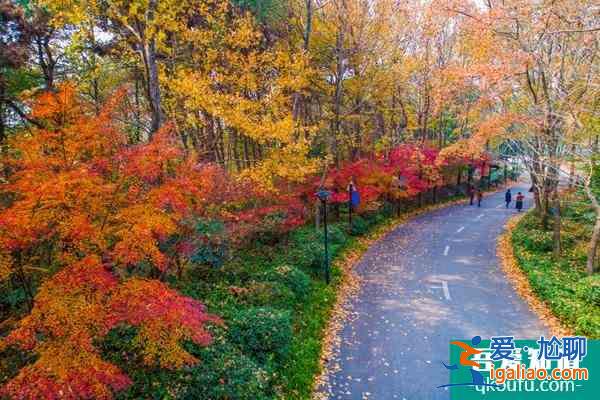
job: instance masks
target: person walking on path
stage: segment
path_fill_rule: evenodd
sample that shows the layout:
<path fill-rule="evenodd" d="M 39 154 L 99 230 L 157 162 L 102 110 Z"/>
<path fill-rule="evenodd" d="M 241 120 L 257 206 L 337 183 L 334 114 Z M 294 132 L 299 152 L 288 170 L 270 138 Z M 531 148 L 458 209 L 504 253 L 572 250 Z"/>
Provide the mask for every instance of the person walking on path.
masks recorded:
<path fill-rule="evenodd" d="M 471 185 L 469 185 L 468 189 L 468 193 L 470 200 L 469 206 L 470 205 L 472 206 L 474 203 L 475 190 L 473 186 Z"/>
<path fill-rule="evenodd" d="M 482 197 L 483 199 L 483 193 L 480 187 L 479 189 L 478 187 L 477 192 L 477 197 L 478 207 L 481 207 Z"/>
<path fill-rule="evenodd" d="M 511 204 L 512 196 L 510 188 L 506 191 L 505 196 L 506 208 L 509 208 L 510 202 Z"/>
<path fill-rule="evenodd" d="M 520 213 L 523 207 L 524 195 L 520 192 L 519 191 L 516 197 L 516 208 L 518 211 Z"/>

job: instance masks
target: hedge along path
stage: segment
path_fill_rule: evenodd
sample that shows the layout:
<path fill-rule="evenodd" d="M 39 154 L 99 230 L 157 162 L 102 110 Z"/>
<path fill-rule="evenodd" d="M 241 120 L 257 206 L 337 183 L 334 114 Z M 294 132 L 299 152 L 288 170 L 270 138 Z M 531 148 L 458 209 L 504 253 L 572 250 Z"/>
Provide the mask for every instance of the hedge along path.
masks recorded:
<path fill-rule="evenodd" d="M 329 362 L 335 359 L 334 355 L 339 351 L 341 343 L 341 337 L 340 333 L 345 323 L 353 316 L 352 299 L 358 295 L 361 287 L 362 279 L 355 271 L 355 267 L 369 247 L 386 236 L 400 225 L 419 215 L 435 210 L 453 205 L 464 203 L 469 198 L 461 197 L 461 198 L 430 205 L 409 212 L 383 223 L 367 235 L 356 238 L 354 243 L 343 251 L 333 262 L 333 266 L 340 270 L 341 276 L 337 289 L 336 298 L 329 320 L 324 332 L 320 361 L 321 371 L 314 381 L 312 400 L 323 400 L 328 398 L 328 394 L 318 389 L 329 385 L 329 376 L 340 369 L 339 364 Z M 504 185 L 489 191 L 491 193 L 503 190 Z"/>
<path fill-rule="evenodd" d="M 498 237 L 497 254 L 502 269 L 507 278 L 521 298 L 525 300 L 529 307 L 540 319 L 548 328 L 551 334 L 555 336 L 570 336 L 574 333 L 562 323 L 552 312 L 548 305 L 543 301 L 538 298 L 530 284 L 527 274 L 520 266 L 514 254 L 513 244 L 511 239 L 513 231 L 521 220 L 528 213 L 522 213 L 514 216 L 505 224 L 505 230 L 503 234 Z"/>

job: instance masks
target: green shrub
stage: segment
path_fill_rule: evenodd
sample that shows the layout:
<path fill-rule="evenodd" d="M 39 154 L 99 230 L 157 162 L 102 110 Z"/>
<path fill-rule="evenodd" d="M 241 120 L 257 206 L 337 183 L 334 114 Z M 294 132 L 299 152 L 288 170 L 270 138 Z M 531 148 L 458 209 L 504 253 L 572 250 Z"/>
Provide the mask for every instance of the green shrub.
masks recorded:
<path fill-rule="evenodd" d="M 141 355 L 133 341 L 139 329 L 130 326 L 120 325 L 109 332 L 98 344 L 102 352 L 102 357 L 108 361 L 120 367 L 132 379 L 133 384 L 117 395 L 117 399 L 154 399 L 158 400 L 170 397 L 170 395 L 177 386 L 183 374 L 183 370 L 171 370 L 154 367 L 148 367 L 144 365 Z"/>
<path fill-rule="evenodd" d="M 521 220 L 518 225 L 516 232 L 526 233 L 527 231 L 534 230 L 541 230 L 541 224 L 537 216 L 533 213 L 527 213 Z"/>
<path fill-rule="evenodd" d="M 27 298 L 26 292 L 23 288 L 19 287 L 13 287 L 12 285 L 8 284 L 0 289 L 0 309 L 3 313 L 11 309 L 11 313 L 18 313 L 19 306 L 26 304 Z M 0 313 L 0 317 L 4 316 Z"/>
<path fill-rule="evenodd" d="M 195 264 L 207 265 L 215 267 L 221 267 L 225 260 L 228 249 L 228 245 L 225 233 L 225 226 L 221 221 L 215 220 L 196 219 L 188 222 L 195 235 L 192 242 L 194 247 L 190 260 Z M 170 239 L 177 243 L 180 238 L 174 237 Z"/>
<path fill-rule="evenodd" d="M 600 316 L 597 312 L 595 313 L 585 313 L 578 318 L 576 322 L 575 330 L 576 334 L 586 335 L 592 338 L 596 338 L 600 337 Z"/>
<path fill-rule="evenodd" d="M 22 368 L 29 364 L 33 363 L 37 357 L 34 353 L 20 349 L 14 346 L 8 346 L 0 350 L 0 387 L 9 380 L 15 377 Z"/>
<path fill-rule="evenodd" d="M 580 279 L 577 283 L 576 288 L 576 293 L 579 298 L 584 301 L 592 305 L 600 307 L 600 275 L 596 274 L 591 276 Z"/>
<path fill-rule="evenodd" d="M 199 351 L 198 357 L 200 361 L 197 365 L 189 369 L 185 384 L 186 390 L 180 398 L 185 399 L 198 399 L 227 400 L 232 399 L 241 400 L 270 399 L 274 398 L 270 383 L 270 374 L 249 357 L 245 355 L 232 344 L 216 343 Z"/>
<path fill-rule="evenodd" d="M 550 306 L 551 310 L 564 324 L 572 329 L 578 334 L 596 338 L 600 337 L 600 315 L 599 311 L 600 301 L 600 274 L 589 277 L 584 276 L 587 242 L 589 238 L 589 228 L 580 216 L 588 210 L 584 207 L 578 209 L 573 205 L 569 204 L 564 208 L 561 241 L 562 255 L 557 261 L 551 254 L 553 246 L 553 229 L 544 230 L 538 215 L 532 212 L 526 214 L 512 233 L 512 242 L 516 257 L 522 269 L 526 272 L 532 287 L 537 295 Z"/>
<path fill-rule="evenodd" d="M 553 248 L 553 232 L 537 231 L 530 231 L 526 235 L 521 236 L 521 242 L 524 247 L 528 250 L 537 253 L 550 252 Z"/>
<path fill-rule="evenodd" d="M 301 268 L 308 269 L 315 269 L 320 268 L 323 263 L 323 243 L 315 241 L 308 241 L 303 243 L 298 243 L 291 247 L 288 253 L 290 257 L 291 262 Z"/>
<path fill-rule="evenodd" d="M 243 303 L 254 306 L 288 306 L 292 304 L 296 301 L 296 296 L 292 289 L 280 282 L 272 281 L 251 281 L 246 288 L 248 292 L 243 292 L 240 298 Z"/>
<path fill-rule="evenodd" d="M 362 217 L 358 216 L 354 217 L 353 217 L 351 234 L 357 236 L 365 234 L 369 229 L 369 226 L 367 222 Z"/>
<path fill-rule="evenodd" d="M 393 216 L 394 216 L 396 211 L 393 203 L 386 201 L 385 201 L 382 206 L 379 212 L 384 218 L 389 218 Z"/>
<path fill-rule="evenodd" d="M 255 236 L 256 240 L 263 244 L 272 245 L 281 240 L 282 236 L 281 228 L 287 216 L 285 212 L 278 211 L 267 215 L 257 224 Z"/>
<path fill-rule="evenodd" d="M 319 268 L 323 263 L 323 243 L 322 236 L 319 236 L 313 226 L 307 226 L 293 232 L 290 236 L 287 252 L 289 262 L 301 269 L 312 269 Z"/>
<path fill-rule="evenodd" d="M 574 246 L 579 242 L 583 240 L 583 241 L 587 242 L 587 233 L 585 225 L 578 224 L 573 221 L 563 220 L 561 228 L 561 246 L 566 249 L 568 249 Z"/>
<path fill-rule="evenodd" d="M 256 359 L 260 361 L 265 361 L 274 358 L 283 359 L 287 354 L 292 336 L 292 329 L 291 316 L 289 311 L 282 311 L 269 307 L 256 307 L 240 311 L 232 320 L 227 322 L 228 326 L 228 336 L 230 341 L 238 344 Z"/>
<path fill-rule="evenodd" d="M 306 298 L 310 292 L 311 286 L 311 279 L 306 273 L 296 268 L 286 265 L 281 265 L 268 274 L 267 279 L 276 282 L 280 282 L 290 289 L 299 300 Z"/>
<path fill-rule="evenodd" d="M 328 237 L 329 243 L 334 245 L 338 244 L 344 244 L 347 239 L 347 235 L 343 229 L 340 225 L 333 225 L 329 224 L 328 227 Z M 319 233 L 319 241 L 323 244 L 323 232 L 322 229 Z"/>

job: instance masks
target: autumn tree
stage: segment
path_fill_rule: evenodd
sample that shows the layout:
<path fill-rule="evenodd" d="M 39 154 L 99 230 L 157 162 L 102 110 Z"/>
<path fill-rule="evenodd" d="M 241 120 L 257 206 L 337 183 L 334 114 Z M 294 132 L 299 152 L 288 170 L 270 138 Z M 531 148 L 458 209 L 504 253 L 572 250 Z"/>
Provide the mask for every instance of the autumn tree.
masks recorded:
<path fill-rule="evenodd" d="M 178 140 L 167 127 L 157 133 L 149 143 L 132 147 L 127 146 L 127 137 L 114 123 L 111 115 L 119 103 L 119 94 L 97 115 L 82 102 L 71 85 L 61 85 L 59 92 L 44 92 L 33 106 L 32 117 L 43 122 L 44 128 L 32 128 L 27 134 L 12 137 L 9 144 L 11 151 L 3 160 L 11 171 L 8 182 L 0 187 L 3 195 L 11 200 L 0 211 L 2 279 L 15 278 L 29 296 L 29 312 L 3 342 L 2 346 L 15 345 L 38 354 L 38 359 L 24 369 L 2 389 L 5 394 L 18 398 L 44 398 L 58 392 L 71 393 L 73 398 L 110 398 L 112 392 L 122 389 L 131 382 L 118 368 L 102 360 L 94 343 L 118 325 L 125 324 L 139 328 L 137 342 L 146 363 L 167 368 L 177 368 L 197 361 L 181 347 L 181 340 L 190 340 L 204 346 L 210 342 L 210 335 L 203 329 L 206 322 L 220 322 L 217 318 L 206 313 L 201 303 L 181 295 L 156 279 L 175 272 L 174 260 L 164 248 L 167 241 L 187 219 L 206 215 L 206 205 L 214 200 L 210 194 L 220 178 L 207 167 L 186 160 Z"/>

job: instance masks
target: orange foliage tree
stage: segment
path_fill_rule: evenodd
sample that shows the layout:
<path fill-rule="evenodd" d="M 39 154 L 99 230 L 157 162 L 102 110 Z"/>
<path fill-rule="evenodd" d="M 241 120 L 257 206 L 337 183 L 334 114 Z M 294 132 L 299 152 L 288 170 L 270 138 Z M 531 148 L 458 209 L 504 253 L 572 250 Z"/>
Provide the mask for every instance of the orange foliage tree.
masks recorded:
<path fill-rule="evenodd" d="M 179 294 L 155 278 L 173 272 L 176 261 L 167 247 L 167 240 L 192 218 L 218 212 L 208 206 L 216 203 L 215 193 L 226 196 L 219 171 L 213 167 L 190 162 L 168 128 L 159 131 L 149 143 L 129 147 L 127 134 L 116 127 L 111 114 L 119 104 L 119 94 L 98 115 L 88 112 L 71 85 L 63 85 L 58 92 L 45 92 L 32 106 L 32 116 L 43 123 L 44 128 L 35 128 L 14 137 L 9 145 L 11 152 L 2 160 L 9 177 L 0 187 L 6 206 L 0 210 L 0 249 L 5 279 L 14 273 L 28 293 L 30 313 L 20 320 L 13 331 L 0 343 L 0 347 L 14 345 L 37 354 L 36 362 L 25 367 L 1 389 L 3 394 L 16 398 L 64 398 L 108 398 L 131 383 L 129 378 L 115 366 L 103 360 L 94 344 L 113 328 L 123 324 L 139 328 L 135 341 L 145 363 L 166 368 L 177 368 L 197 361 L 179 345 L 182 340 L 190 340 L 200 345 L 208 345 L 212 339 L 204 327 L 207 322 L 219 323 L 220 319 L 207 313 L 202 303 Z M 35 273 L 45 278 L 34 297 L 32 278 Z"/>

